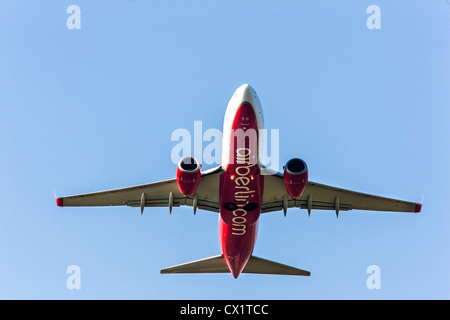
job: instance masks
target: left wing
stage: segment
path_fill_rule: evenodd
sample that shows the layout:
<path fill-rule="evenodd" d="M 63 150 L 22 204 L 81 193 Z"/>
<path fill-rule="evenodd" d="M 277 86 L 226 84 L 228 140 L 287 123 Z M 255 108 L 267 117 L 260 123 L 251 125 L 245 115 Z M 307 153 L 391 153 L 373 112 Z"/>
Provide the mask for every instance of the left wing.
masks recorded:
<path fill-rule="evenodd" d="M 84 194 L 56 198 L 57 206 L 119 206 L 144 207 L 178 207 L 182 205 L 193 206 L 195 201 L 197 202 L 196 208 L 214 212 L 219 212 L 219 180 L 222 170 L 220 166 L 213 169 L 203 172 L 195 195 L 191 197 L 186 197 L 180 193 L 177 184 L 176 179 L 174 179 L 136 186 Z"/>
<path fill-rule="evenodd" d="M 283 210 L 286 212 L 287 208 L 298 207 L 304 209 L 308 209 L 309 214 L 312 209 L 329 210 L 334 210 L 338 216 L 339 211 L 345 211 L 355 209 L 361 210 L 380 211 L 411 212 L 420 212 L 422 204 L 417 203 L 388 198 L 357 192 L 329 186 L 309 181 L 303 194 L 300 198 L 296 199 L 287 196 L 282 174 L 277 173 L 264 176 L 264 191 L 261 209 L 261 213 Z"/>

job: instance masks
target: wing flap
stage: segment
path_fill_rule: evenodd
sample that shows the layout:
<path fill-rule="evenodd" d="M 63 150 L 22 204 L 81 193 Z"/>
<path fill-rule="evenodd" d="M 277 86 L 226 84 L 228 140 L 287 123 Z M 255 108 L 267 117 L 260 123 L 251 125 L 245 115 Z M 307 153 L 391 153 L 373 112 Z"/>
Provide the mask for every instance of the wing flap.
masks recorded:
<path fill-rule="evenodd" d="M 262 213 L 272 212 L 279 211 L 283 209 L 283 201 L 274 201 L 269 203 L 267 202 L 262 204 Z M 318 201 L 313 201 L 311 208 L 313 210 L 335 210 L 335 203 L 322 202 Z M 298 200 L 292 199 L 288 201 L 288 208 L 295 208 L 308 209 L 307 200 Z M 342 203 L 338 206 L 340 211 L 347 211 L 352 210 L 352 206 L 349 204 Z"/>

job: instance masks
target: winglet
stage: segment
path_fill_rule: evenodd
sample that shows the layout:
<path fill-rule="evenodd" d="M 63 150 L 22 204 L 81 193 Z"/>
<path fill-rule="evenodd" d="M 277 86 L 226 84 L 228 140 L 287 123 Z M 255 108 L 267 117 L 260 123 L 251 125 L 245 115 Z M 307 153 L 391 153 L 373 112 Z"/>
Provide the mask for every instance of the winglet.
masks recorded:
<path fill-rule="evenodd" d="M 62 207 L 63 207 L 63 199 L 61 196 L 60 198 L 56 198 L 56 202 L 57 206 Z"/>
<path fill-rule="evenodd" d="M 416 203 L 415 206 L 415 213 L 420 213 L 422 208 L 422 204 L 418 203 Z"/>

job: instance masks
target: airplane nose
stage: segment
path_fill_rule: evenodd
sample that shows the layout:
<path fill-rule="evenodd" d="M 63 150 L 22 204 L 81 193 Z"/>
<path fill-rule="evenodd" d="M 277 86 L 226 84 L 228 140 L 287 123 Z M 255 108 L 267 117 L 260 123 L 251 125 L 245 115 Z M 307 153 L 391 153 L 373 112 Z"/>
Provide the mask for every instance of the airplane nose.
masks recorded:
<path fill-rule="evenodd" d="M 247 102 L 251 104 L 255 110 L 256 113 L 260 107 L 259 99 L 258 97 L 255 90 L 248 84 L 242 84 L 236 91 L 236 95 L 239 101 L 243 101 Z"/>
<path fill-rule="evenodd" d="M 253 88 L 248 84 L 245 84 L 240 87 L 241 91 L 242 89 L 242 94 L 243 98 L 245 101 L 252 102 L 254 99 L 254 92 L 255 92 Z"/>
<path fill-rule="evenodd" d="M 243 101 L 250 103 L 254 109 L 255 113 L 258 117 L 259 121 L 259 128 L 263 128 L 263 116 L 261 106 L 258 95 L 257 94 L 253 87 L 248 84 L 244 84 L 236 91 L 241 93 L 240 94 L 240 100 Z"/>

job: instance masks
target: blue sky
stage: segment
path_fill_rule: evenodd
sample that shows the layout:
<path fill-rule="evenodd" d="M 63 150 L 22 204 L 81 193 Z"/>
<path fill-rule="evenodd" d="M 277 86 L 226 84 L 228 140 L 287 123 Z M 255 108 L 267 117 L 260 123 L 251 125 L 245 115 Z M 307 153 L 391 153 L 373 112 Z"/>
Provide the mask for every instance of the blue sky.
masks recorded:
<path fill-rule="evenodd" d="M 450 198 L 450 126 L 449 62 L 450 4 L 446 0 L 388 1 L 166 1 L 0 1 L 0 299 L 413 299 L 450 298 Z M 165 208 L 147 208 L 141 217 L 138 208 L 57 208 L 52 190 L 59 196 L 136 185 L 175 177 L 175 168 L 169 156 L 176 143 L 170 140 L 173 131 L 180 128 L 193 130 L 195 121 L 202 121 L 203 130 L 222 127 L 225 108 L 233 92 L 243 83 L 250 83 L 258 93 L 263 107 L 266 129 L 280 129 L 280 164 L 296 156 L 307 161 L 311 180 L 353 190 L 412 201 L 424 201 L 422 214 L 344 212 L 337 220 L 333 212 L 314 211 L 309 219 L 305 211 L 290 209 L 286 218 L 281 212 L 262 215 L 255 255 L 311 271 L 311 278 L 241 274 L 237 281 L 230 275 L 159 275 L 160 268 L 219 254 L 218 215 L 200 210 L 195 217 L 190 207 L 175 208 L 171 216 Z M 73 3 L 81 8 L 81 30 L 68 30 L 66 8 Z M 381 30 L 368 30 L 366 7 L 374 4 L 381 8 Z M 68 290 L 66 267 L 77 264 L 81 271 L 81 290 Z M 379 265 L 381 272 L 381 290 L 369 290 L 366 285 L 369 265 Z"/>

